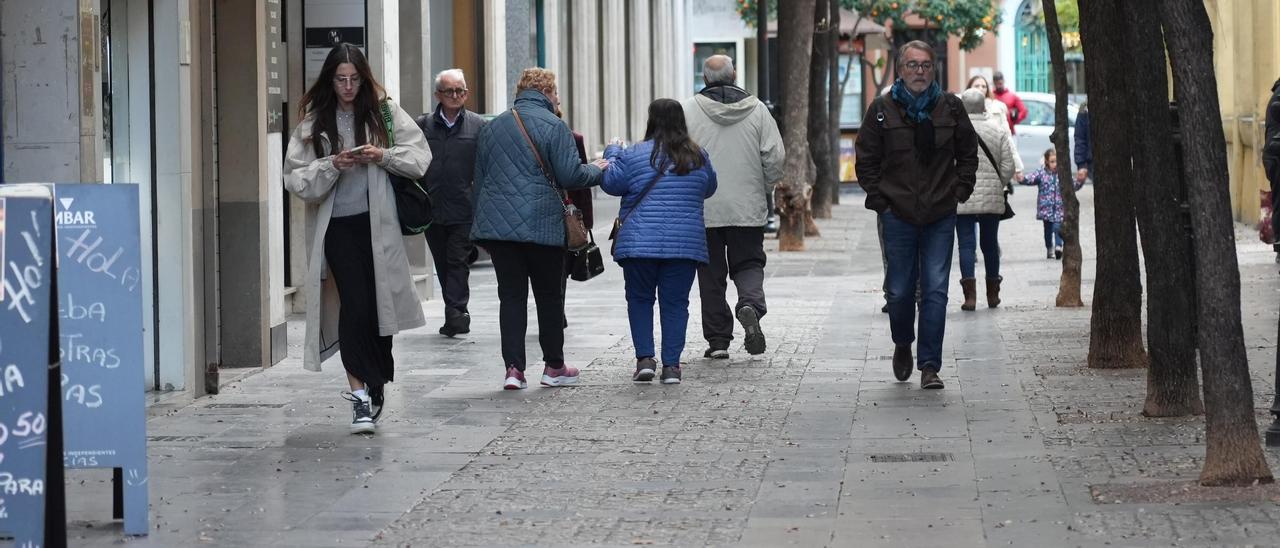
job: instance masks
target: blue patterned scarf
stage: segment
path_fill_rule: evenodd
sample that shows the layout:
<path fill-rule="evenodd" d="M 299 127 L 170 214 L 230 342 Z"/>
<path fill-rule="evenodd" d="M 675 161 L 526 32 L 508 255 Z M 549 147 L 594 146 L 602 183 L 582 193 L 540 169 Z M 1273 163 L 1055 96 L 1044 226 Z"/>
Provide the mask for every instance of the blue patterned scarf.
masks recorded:
<path fill-rule="evenodd" d="M 942 93 L 939 84 L 935 81 L 918 97 L 913 95 L 907 88 L 904 80 L 900 78 L 894 82 L 891 91 L 892 99 L 906 108 L 908 117 L 918 123 L 931 118 L 931 113 Z"/>

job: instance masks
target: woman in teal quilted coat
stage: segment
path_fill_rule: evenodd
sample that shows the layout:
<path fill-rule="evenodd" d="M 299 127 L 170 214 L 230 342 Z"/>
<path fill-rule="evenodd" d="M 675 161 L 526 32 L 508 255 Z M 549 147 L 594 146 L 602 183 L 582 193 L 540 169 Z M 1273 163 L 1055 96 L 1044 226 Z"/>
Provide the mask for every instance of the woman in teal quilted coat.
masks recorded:
<path fill-rule="evenodd" d="M 513 108 L 490 121 L 479 134 L 475 170 L 475 217 L 471 237 L 489 252 L 497 278 L 500 307 L 500 326 L 506 390 L 527 388 L 524 372 L 526 367 L 525 344 L 528 291 L 532 285 L 537 310 L 539 339 L 545 367 L 541 382 L 542 386 L 561 386 L 577 384 L 578 370 L 565 365 L 563 354 L 563 296 L 561 288 L 565 242 L 562 194 L 551 181 L 563 189 L 578 189 L 599 185 L 606 162 L 581 164 L 571 130 L 554 114 L 559 101 L 554 72 L 534 67 L 522 72 Z M 527 132 L 528 139 L 517 120 L 517 116 Z"/>

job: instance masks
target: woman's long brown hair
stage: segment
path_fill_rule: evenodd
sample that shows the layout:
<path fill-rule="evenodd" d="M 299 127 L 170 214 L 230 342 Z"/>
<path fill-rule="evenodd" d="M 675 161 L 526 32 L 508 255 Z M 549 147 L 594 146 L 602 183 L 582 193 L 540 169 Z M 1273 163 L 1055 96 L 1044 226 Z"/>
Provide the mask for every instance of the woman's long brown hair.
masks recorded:
<path fill-rule="evenodd" d="M 381 101 L 386 98 L 384 89 L 375 79 L 365 55 L 359 48 L 348 43 L 342 43 L 333 47 L 327 56 L 317 79 L 301 100 L 300 120 L 309 115 L 313 118 L 312 130 L 309 140 L 318 158 L 344 149 L 369 143 L 382 147 L 387 145 L 387 127 L 381 112 Z M 353 103 L 355 143 L 342 143 L 337 129 L 336 112 L 340 100 L 334 89 L 334 79 L 338 65 L 348 63 L 353 65 L 361 82 Z M 323 146 L 329 144 L 327 152 Z"/>
<path fill-rule="evenodd" d="M 651 102 L 648 111 L 649 117 L 644 139 L 655 141 L 650 160 L 651 167 L 660 172 L 669 167 L 676 174 L 683 175 L 703 167 L 705 163 L 703 151 L 689 136 L 685 117 L 681 104 L 673 99 L 663 98 Z"/>

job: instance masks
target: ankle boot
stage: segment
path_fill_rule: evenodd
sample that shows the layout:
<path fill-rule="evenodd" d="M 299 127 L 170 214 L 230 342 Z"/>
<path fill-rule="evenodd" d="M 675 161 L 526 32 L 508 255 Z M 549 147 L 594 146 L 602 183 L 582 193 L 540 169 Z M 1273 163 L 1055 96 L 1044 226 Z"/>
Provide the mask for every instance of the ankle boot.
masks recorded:
<path fill-rule="evenodd" d="M 976 307 L 976 280 L 973 278 L 962 278 L 960 281 L 964 295 L 964 302 L 961 307 L 962 310 L 967 311 L 974 311 Z"/>
<path fill-rule="evenodd" d="M 1000 304 L 1001 300 L 999 295 L 1000 291 L 1000 285 L 1003 278 L 999 276 L 995 277 L 990 277 L 986 278 L 986 285 L 987 301 L 990 308 L 995 308 Z"/>

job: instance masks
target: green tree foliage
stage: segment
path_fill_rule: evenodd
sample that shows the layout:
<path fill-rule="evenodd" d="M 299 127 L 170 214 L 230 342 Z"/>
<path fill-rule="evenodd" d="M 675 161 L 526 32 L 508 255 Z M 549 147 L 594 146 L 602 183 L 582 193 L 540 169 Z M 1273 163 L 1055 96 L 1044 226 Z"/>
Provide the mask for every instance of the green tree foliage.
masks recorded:
<path fill-rule="evenodd" d="M 932 27 L 960 38 L 959 46 L 967 52 L 981 45 L 984 34 L 994 31 L 1002 21 L 1001 14 L 990 0 L 840 0 L 841 7 L 855 11 L 860 15 L 883 25 L 890 20 L 896 28 L 908 28 L 907 18 L 909 14 L 914 14 L 925 20 Z M 738 14 L 750 27 L 756 24 L 757 0 L 738 0 Z M 776 16 L 777 0 L 768 0 L 770 17 Z M 1075 1 L 1068 2 L 1074 7 Z"/>

